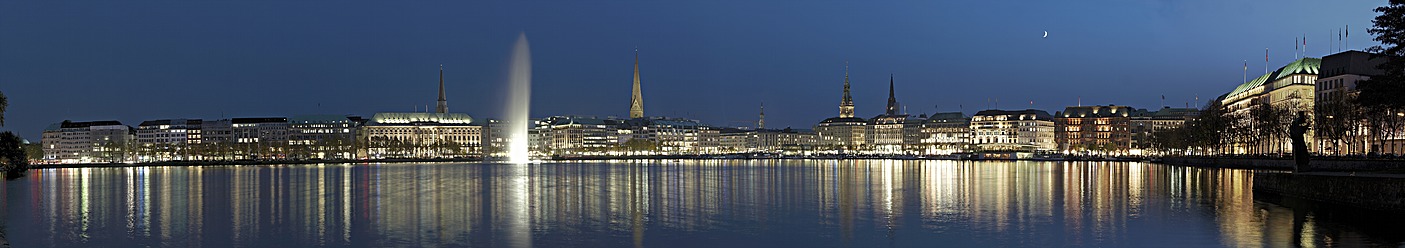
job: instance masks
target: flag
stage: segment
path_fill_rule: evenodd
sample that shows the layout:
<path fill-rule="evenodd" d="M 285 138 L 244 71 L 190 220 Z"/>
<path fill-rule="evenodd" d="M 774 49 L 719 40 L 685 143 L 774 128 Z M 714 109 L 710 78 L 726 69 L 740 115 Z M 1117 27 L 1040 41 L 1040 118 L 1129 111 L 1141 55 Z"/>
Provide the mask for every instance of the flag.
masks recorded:
<path fill-rule="evenodd" d="M 1295 50 L 1301 49 L 1299 47 L 1298 41 L 1298 39 L 1296 36 L 1295 38 Z"/>
<path fill-rule="evenodd" d="M 1247 71 L 1247 60 L 1245 60 L 1244 63 L 1244 70 Z"/>
<path fill-rule="evenodd" d="M 1269 50 L 1267 47 L 1265 50 L 1265 61 L 1266 63 L 1269 62 Z"/>

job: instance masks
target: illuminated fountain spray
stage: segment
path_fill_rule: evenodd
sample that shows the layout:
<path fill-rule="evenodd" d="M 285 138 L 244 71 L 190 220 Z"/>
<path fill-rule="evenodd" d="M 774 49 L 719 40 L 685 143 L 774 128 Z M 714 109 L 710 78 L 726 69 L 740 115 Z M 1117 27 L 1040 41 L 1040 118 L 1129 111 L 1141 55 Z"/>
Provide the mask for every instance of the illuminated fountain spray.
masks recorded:
<path fill-rule="evenodd" d="M 513 48 L 509 68 L 509 80 L 505 122 L 507 135 L 508 164 L 503 167 L 503 182 L 500 186 L 505 192 L 496 195 L 501 197 L 493 202 L 501 205 L 501 212 L 496 213 L 496 217 L 501 219 L 502 229 L 498 230 L 507 238 L 507 247 L 531 247 L 531 215 L 529 210 L 531 205 L 529 188 L 531 184 L 529 162 L 530 162 L 528 129 L 531 124 L 528 120 L 530 99 L 531 69 L 529 46 L 525 33 L 521 33 Z"/>
<path fill-rule="evenodd" d="M 509 71 L 509 87 L 506 108 L 506 120 L 504 124 L 508 125 L 506 129 L 508 137 L 507 143 L 508 161 L 515 164 L 530 162 L 528 129 L 531 124 L 528 120 L 530 100 L 531 76 L 531 67 L 529 46 L 525 33 L 521 33 L 513 48 Z"/>

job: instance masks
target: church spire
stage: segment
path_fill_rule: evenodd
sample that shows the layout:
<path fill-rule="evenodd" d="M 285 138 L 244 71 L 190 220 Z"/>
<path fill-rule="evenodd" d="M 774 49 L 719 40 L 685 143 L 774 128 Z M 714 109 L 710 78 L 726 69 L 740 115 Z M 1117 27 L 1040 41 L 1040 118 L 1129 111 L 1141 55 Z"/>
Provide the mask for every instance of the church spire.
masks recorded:
<path fill-rule="evenodd" d="M 887 110 L 886 114 L 891 115 L 896 115 L 898 110 L 898 103 L 895 98 L 894 91 L 893 76 L 894 75 L 890 74 L 890 88 L 888 101 Z"/>
<path fill-rule="evenodd" d="M 631 103 L 630 114 L 630 118 L 643 118 L 644 116 L 639 72 L 638 65 L 638 50 L 636 46 L 635 52 L 634 75 Z"/>
<path fill-rule="evenodd" d="M 443 74 L 443 66 L 441 63 L 440 68 L 440 76 L 438 92 L 438 96 L 436 112 L 439 113 L 447 113 L 447 103 L 445 95 L 444 87 Z"/>
<path fill-rule="evenodd" d="M 854 117 L 854 105 L 850 93 L 850 86 L 848 68 L 848 62 L 846 59 L 845 64 L 845 73 L 843 89 L 843 95 L 841 100 L 840 113 L 840 118 L 850 118 Z"/>
<path fill-rule="evenodd" d="M 765 127 L 765 117 L 764 106 L 764 102 L 761 102 L 759 119 L 757 124 L 757 128 L 758 130 L 766 128 Z"/>

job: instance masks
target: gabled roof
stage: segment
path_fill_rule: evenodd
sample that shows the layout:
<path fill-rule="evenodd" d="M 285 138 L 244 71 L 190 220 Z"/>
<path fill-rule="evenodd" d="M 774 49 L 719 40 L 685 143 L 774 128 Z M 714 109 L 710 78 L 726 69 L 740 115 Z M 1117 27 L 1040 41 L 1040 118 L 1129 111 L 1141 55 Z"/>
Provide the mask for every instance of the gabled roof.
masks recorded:
<path fill-rule="evenodd" d="M 1233 96 L 1238 94 L 1255 88 L 1263 85 L 1266 83 L 1276 81 L 1285 77 L 1296 74 L 1310 74 L 1314 75 L 1319 74 L 1319 70 L 1321 65 L 1321 59 L 1317 58 L 1302 58 L 1252 80 L 1243 83 L 1226 95 Z"/>

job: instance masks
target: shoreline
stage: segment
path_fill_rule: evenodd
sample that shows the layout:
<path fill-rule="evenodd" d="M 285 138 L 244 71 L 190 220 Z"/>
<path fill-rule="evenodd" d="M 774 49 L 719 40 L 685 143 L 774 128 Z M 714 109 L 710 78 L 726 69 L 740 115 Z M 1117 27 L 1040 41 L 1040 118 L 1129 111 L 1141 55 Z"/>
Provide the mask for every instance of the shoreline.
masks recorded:
<path fill-rule="evenodd" d="M 340 163 L 360 164 L 379 163 L 449 162 L 490 162 L 500 160 L 495 158 L 396 158 L 394 159 L 338 159 L 316 160 L 225 160 L 203 161 L 173 161 L 122 163 L 89 163 L 67 164 L 33 164 L 30 169 L 67 168 L 147 167 L 186 166 L 222 166 L 289 165 Z M 696 159 L 701 160 L 714 159 L 755 160 L 763 159 L 776 160 L 789 160 L 796 159 L 800 160 L 819 159 L 842 160 L 868 160 L 877 159 L 900 160 L 976 161 L 1026 161 L 1047 162 L 1070 161 L 1119 162 L 1150 162 L 1150 158 L 1083 158 L 1023 159 L 971 158 L 895 156 L 813 156 L 809 157 L 729 156 L 699 155 L 670 155 L 668 156 L 602 156 L 580 157 L 562 157 L 544 158 L 539 161 L 592 161 L 615 160 L 665 160 Z"/>
<path fill-rule="evenodd" d="M 1292 171 L 1293 161 L 1287 158 L 1188 157 L 1065 157 L 1043 158 L 975 158 L 944 156 L 938 157 L 902 156 L 771 156 L 747 154 L 735 155 L 666 155 L 557 157 L 543 158 L 539 161 L 591 161 L 614 160 L 667 160 L 690 159 L 738 159 L 742 160 L 761 159 L 783 160 L 800 159 L 861 160 L 879 159 L 902 160 L 975 161 L 1016 161 L 1055 162 L 1059 161 L 1082 162 L 1146 162 L 1177 166 L 1278 171 Z M 63 168 L 137 167 L 192 166 L 289 165 L 338 163 L 362 164 L 377 163 L 450 162 L 485 162 L 498 161 L 499 158 L 468 157 L 470 158 L 400 158 L 378 159 L 327 159 L 305 160 L 226 160 L 204 161 L 176 161 L 121 163 L 40 164 L 33 164 L 30 169 Z M 1315 159 L 1310 162 L 1314 172 L 1368 172 L 1376 174 L 1405 174 L 1405 160 L 1339 159 Z"/>

